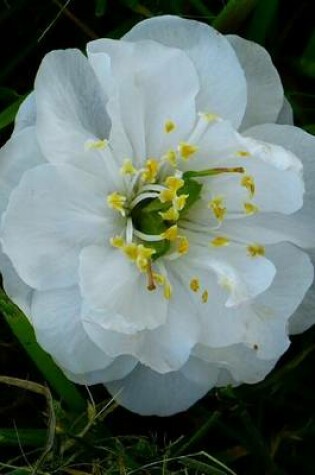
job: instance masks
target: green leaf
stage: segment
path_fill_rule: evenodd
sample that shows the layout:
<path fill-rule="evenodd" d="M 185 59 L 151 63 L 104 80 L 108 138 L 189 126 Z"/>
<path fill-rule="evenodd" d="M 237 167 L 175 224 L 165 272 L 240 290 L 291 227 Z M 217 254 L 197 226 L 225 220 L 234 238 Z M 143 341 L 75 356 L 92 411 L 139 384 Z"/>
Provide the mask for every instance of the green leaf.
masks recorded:
<path fill-rule="evenodd" d="M 190 2 L 198 12 L 202 14 L 205 18 L 209 20 L 214 18 L 215 16 L 213 12 L 208 8 L 202 0 L 190 0 Z"/>
<path fill-rule="evenodd" d="M 222 10 L 213 22 L 213 26 L 222 33 L 231 33 L 237 31 L 244 22 L 245 22 L 256 6 L 259 0 L 230 0 L 227 4 Z"/>
<path fill-rule="evenodd" d="M 35 364 L 42 373 L 51 386 L 72 411 L 77 412 L 84 412 L 87 404 L 74 384 L 70 382 L 56 365 L 51 358 L 37 343 L 32 326 L 24 315 L 15 304 L 14 305 L 2 290 L 0 291 L 0 309 L 11 329 Z"/>
<path fill-rule="evenodd" d="M 270 33 L 272 27 L 275 23 L 279 8 L 279 0 L 265 0 L 259 2 L 254 12 L 254 14 L 248 28 L 247 38 L 261 44 L 261 45 L 265 45 L 267 37 Z"/>
<path fill-rule="evenodd" d="M 0 130 L 9 125 L 14 121 L 17 112 L 21 104 L 26 96 L 21 96 L 10 105 L 1 112 L 0 113 Z"/>

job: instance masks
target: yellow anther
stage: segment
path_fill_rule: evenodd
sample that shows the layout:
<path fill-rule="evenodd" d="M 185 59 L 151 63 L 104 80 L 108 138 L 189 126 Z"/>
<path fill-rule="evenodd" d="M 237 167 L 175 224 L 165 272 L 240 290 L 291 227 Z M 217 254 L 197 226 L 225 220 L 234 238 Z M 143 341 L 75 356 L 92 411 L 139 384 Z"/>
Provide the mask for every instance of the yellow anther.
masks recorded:
<path fill-rule="evenodd" d="M 176 224 L 175 224 L 170 227 L 163 233 L 161 235 L 162 238 L 167 240 L 172 241 L 176 240 L 178 235 L 178 229 Z"/>
<path fill-rule="evenodd" d="M 176 192 L 181 188 L 184 186 L 184 180 L 175 176 L 168 176 L 164 182 L 168 189 L 169 189 Z"/>
<path fill-rule="evenodd" d="M 249 254 L 251 257 L 264 256 L 265 254 L 265 249 L 262 245 L 255 243 L 252 244 L 247 246 L 247 250 Z"/>
<path fill-rule="evenodd" d="M 185 206 L 187 199 L 190 196 L 187 194 L 185 195 L 181 195 L 174 198 L 173 203 L 174 208 L 179 211 L 183 210 L 183 209 Z"/>
<path fill-rule="evenodd" d="M 110 208 L 120 212 L 124 217 L 125 215 L 125 211 L 124 206 L 126 202 L 126 197 L 123 195 L 117 192 L 113 192 L 107 196 L 107 203 Z"/>
<path fill-rule="evenodd" d="M 178 147 L 178 149 L 182 158 L 185 160 L 189 159 L 194 154 L 197 152 L 198 148 L 197 146 L 185 142 L 181 142 Z"/>
<path fill-rule="evenodd" d="M 120 174 L 123 175 L 134 175 L 136 172 L 137 171 L 135 167 L 133 166 L 132 162 L 133 161 L 129 159 L 125 159 L 121 168 L 120 169 Z"/>
<path fill-rule="evenodd" d="M 201 300 L 202 298 L 202 303 L 207 303 L 208 301 L 209 296 L 209 292 L 206 290 L 204 290 L 202 294 Z"/>
<path fill-rule="evenodd" d="M 245 202 L 243 206 L 244 206 L 244 208 L 245 214 L 250 215 L 257 213 L 259 210 L 259 208 L 254 204 L 253 203 Z"/>
<path fill-rule="evenodd" d="M 218 236 L 211 240 L 211 244 L 216 247 L 221 247 L 226 246 L 230 244 L 230 240 L 227 237 L 223 236 Z"/>
<path fill-rule="evenodd" d="M 153 272 L 153 277 L 155 281 L 158 285 L 164 285 L 165 283 L 165 276 L 164 276 L 161 274 Z"/>
<path fill-rule="evenodd" d="M 172 287 L 169 281 L 166 278 L 164 285 L 164 298 L 168 300 L 172 297 Z"/>
<path fill-rule="evenodd" d="M 218 197 L 213 198 L 209 203 L 208 205 L 209 207 L 212 211 L 218 221 L 223 221 L 224 218 L 227 210 L 226 209 L 225 205 L 224 207 L 224 202 L 223 198 L 218 196 Z"/>
<path fill-rule="evenodd" d="M 137 260 L 138 254 L 137 244 L 133 243 L 128 243 L 130 244 L 125 244 L 122 248 L 125 254 L 130 260 L 135 261 Z"/>
<path fill-rule="evenodd" d="M 170 207 L 166 212 L 159 212 L 160 216 L 164 219 L 162 220 L 171 221 L 177 221 L 179 218 L 179 212 L 174 207 Z"/>
<path fill-rule="evenodd" d="M 176 197 L 176 192 L 173 190 L 169 189 L 165 189 L 161 191 L 159 195 L 159 200 L 163 203 L 171 201 Z"/>
<path fill-rule="evenodd" d="M 175 130 L 176 126 L 176 124 L 171 120 L 167 120 L 164 125 L 164 129 L 166 133 L 169 133 Z"/>
<path fill-rule="evenodd" d="M 212 122 L 218 119 L 220 117 L 217 114 L 213 113 L 200 113 L 200 116 L 206 120 L 206 121 L 211 122 Z"/>
<path fill-rule="evenodd" d="M 109 142 L 105 139 L 101 139 L 97 140 L 90 139 L 85 142 L 85 149 L 88 150 L 101 150 L 107 147 L 108 143 Z"/>
<path fill-rule="evenodd" d="M 254 196 L 255 192 L 255 184 L 254 179 L 253 177 L 249 175 L 245 175 L 241 180 L 241 186 L 245 187 L 248 191 L 251 198 Z"/>
<path fill-rule="evenodd" d="M 146 165 L 144 170 L 142 173 L 142 179 L 146 182 L 151 183 L 155 183 L 159 168 L 159 164 L 157 160 L 153 158 L 151 158 L 146 161 Z"/>
<path fill-rule="evenodd" d="M 191 278 L 190 285 L 190 289 L 194 292 L 198 292 L 200 288 L 200 282 L 198 278 L 193 278 L 192 280 Z"/>
<path fill-rule="evenodd" d="M 186 254 L 189 250 L 189 242 L 186 236 L 178 236 L 177 241 L 177 249 L 178 253 L 182 255 Z"/>
<path fill-rule="evenodd" d="M 236 152 L 236 156 L 241 157 L 249 157 L 251 155 L 248 151 L 244 150 L 240 150 Z"/>
<path fill-rule="evenodd" d="M 149 265 L 150 260 L 152 256 L 156 251 L 152 248 L 143 246 L 142 244 L 141 244 L 137 246 L 137 253 L 136 262 L 137 266 L 141 273 L 142 272 L 147 272 Z"/>
<path fill-rule="evenodd" d="M 176 167 L 177 165 L 177 156 L 175 151 L 171 149 L 164 155 L 163 155 L 162 159 L 167 161 L 171 166 Z"/>
<path fill-rule="evenodd" d="M 114 247 L 119 248 L 123 248 L 123 247 L 125 243 L 124 239 L 120 236 L 115 236 L 110 238 L 110 244 Z"/>

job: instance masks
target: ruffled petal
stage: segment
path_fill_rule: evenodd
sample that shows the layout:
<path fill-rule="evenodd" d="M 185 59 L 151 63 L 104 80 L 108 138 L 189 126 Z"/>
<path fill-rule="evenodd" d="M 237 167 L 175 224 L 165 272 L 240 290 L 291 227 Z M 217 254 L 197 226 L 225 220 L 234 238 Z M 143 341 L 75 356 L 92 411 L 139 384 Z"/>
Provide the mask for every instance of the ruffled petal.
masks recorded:
<path fill-rule="evenodd" d="M 103 246 L 89 246 L 82 251 L 80 257 L 80 285 L 82 294 L 90 309 L 95 310 L 89 314 L 93 325 L 108 330 L 131 334 L 147 329 L 151 330 L 165 323 L 167 312 L 167 301 L 163 297 L 163 293 L 160 289 L 150 292 L 147 288 L 147 275 L 139 272 L 135 264 L 131 261 L 119 250 Z"/>
<path fill-rule="evenodd" d="M 111 314 L 99 311 L 99 312 L 86 308 L 82 317 L 83 323 L 92 340 L 102 348 L 106 348 L 106 352 L 114 357 L 123 354 L 132 355 L 145 365 L 160 373 L 164 373 L 176 370 L 182 366 L 188 358 L 191 350 L 199 338 L 200 327 L 193 302 L 173 273 L 169 276 L 174 290 L 168 310 L 166 322 L 155 329 L 141 331 L 136 334 L 124 334 L 107 330 L 103 324 L 105 317 L 109 320 L 115 318 L 114 312 Z M 146 314 L 143 310 L 143 300 L 140 315 L 145 322 Z M 127 300 L 129 308 L 134 300 Z"/>
<path fill-rule="evenodd" d="M 235 35 L 228 35 L 227 38 L 234 49 L 237 55 L 239 61 L 244 70 L 247 84 L 247 105 L 244 117 L 240 128 L 244 130 L 248 127 L 263 123 L 275 122 L 283 105 L 283 89 L 279 75 L 271 60 L 271 58 L 267 51 L 259 45 Z"/>
<path fill-rule="evenodd" d="M 11 191 L 19 182 L 22 176 L 27 170 L 45 162 L 45 161 L 36 141 L 36 139 L 34 127 L 29 127 L 14 135 L 0 150 L 0 214 L 5 210 Z"/>
<path fill-rule="evenodd" d="M 31 320 L 31 302 L 33 291 L 33 289 L 25 284 L 20 278 L 14 269 L 11 262 L 7 256 L 1 251 L 1 245 L 0 248 L 0 271 L 2 275 L 3 287 L 5 291 L 8 296 L 24 313 Z"/>
<path fill-rule="evenodd" d="M 272 369 L 276 363 L 277 359 L 261 359 L 257 357 L 257 351 L 242 344 L 238 344 L 220 348 L 210 348 L 199 344 L 194 351 L 195 357 L 191 357 L 188 365 L 182 369 L 186 377 L 195 382 L 199 383 L 205 383 L 208 379 L 213 377 L 213 373 L 217 372 L 217 377 L 216 386 L 225 386 L 229 384 L 236 386 L 241 383 L 253 384 L 262 380 Z"/>
<path fill-rule="evenodd" d="M 199 384 L 191 382 L 180 371 L 163 374 L 159 374 L 144 366 L 139 364 L 126 378 L 105 384 L 110 393 L 119 404 L 134 412 L 143 415 L 148 415 L 169 416 L 184 411 L 207 393 L 212 386 L 211 381 Z"/>
<path fill-rule="evenodd" d="M 303 208 L 288 220 L 288 224 L 290 227 L 290 236 L 292 233 L 292 240 L 303 246 L 303 232 L 307 235 L 304 239 L 306 247 L 315 247 L 315 239 L 311 238 L 315 236 L 315 224 L 314 208 L 315 190 L 314 186 L 315 176 L 315 162 L 314 158 L 315 150 L 315 137 L 300 129 L 293 126 L 273 124 L 266 124 L 246 130 L 245 134 L 251 137 L 277 144 L 284 147 L 301 159 L 303 166 L 303 176 L 305 184 L 305 191 Z M 285 220 L 280 220 L 278 224 L 276 220 L 271 228 L 276 232 L 281 232 L 286 229 Z"/>
<path fill-rule="evenodd" d="M 87 245 L 108 240 L 110 235 L 119 229 L 119 215 L 108 208 L 106 202 L 106 184 L 89 174 L 68 165 L 56 167 L 46 164 L 25 173 L 20 183 L 11 194 L 9 204 L 3 220 L 3 231 L 2 236 L 3 250 L 8 255 L 21 278 L 29 285 L 38 289 L 60 288 L 74 284 L 77 280 L 78 257 L 81 249 Z"/>
<path fill-rule="evenodd" d="M 103 163 L 102 150 L 89 150 L 89 141 L 97 141 L 109 138 L 110 121 L 106 111 L 106 99 L 93 70 L 84 56 L 79 50 L 65 50 L 63 51 L 54 51 L 46 55 L 40 66 L 35 82 L 35 92 L 37 111 L 36 129 L 39 143 L 46 158 L 53 163 L 68 162 L 96 174 L 107 174 Z"/>
<path fill-rule="evenodd" d="M 140 22 L 125 35 L 123 39 L 134 42 L 151 39 L 165 45 L 183 50 L 193 62 L 198 73 L 200 84 L 200 91 L 196 100 L 197 110 L 205 112 L 215 113 L 231 121 L 236 128 L 240 125 L 246 108 L 247 93 L 246 82 L 243 71 L 233 49 L 225 37 L 212 28 L 202 23 L 173 16 L 160 16 Z"/>
<path fill-rule="evenodd" d="M 33 91 L 25 98 L 20 107 L 15 118 L 15 121 L 13 134 L 15 134 L 27 127 L 35 126 L 37 112 L 36 107 L 36 103 L 35 92 Z"/>
<path fill-rule="evenodd" d="M 84 329 L 80 318 L 81 310 L 81 298 L 78 287 L 71 287 L 71 288 L 40 292 L 36 291 L 33 296 L 31 309 L 32 315 L 32 321 L 38 342 L 56 361 L 60 366 L 73 373 L 83 373 L 97 370 L 101 370 L 109 366 L 114 361 L 109 356 L 91 341 Z"/>
<path fill-rule="evenodd" d="M 195 122 L 195 98 L 199 89 L 198 77 L 190 60 L 185 54 L 177 49 L 169 48 L 152 41 L 142 41 L 138 43 L 101 39 L 88 44 L 88 52 L 91 63 L 103 87 L 111 90 L 109 94 L 111 99 L 108 105 L 108 109 L 112 119 L 113 127 L 110 140 L 115 145 L 121 136 L 121 121 L 124 130 L 131 143 L 135 162 L 143 160 L 147 157 L 159 157 L 169 149 L 176 146 L 182 138 L 188 134 Z M 104 64 L 108 65 L 107 56 L 110 61 L 110 66 L 105 69 Z"/>
<path fill-rule="evenodd" d="M 288 98 L 284 97 L 283 105 L 280 111 L 276 122 L 277 124 L 288 125 L 294 125 L 294 118 L 293 111 L 292 107 L 290 103 L 287 99 Z"/>

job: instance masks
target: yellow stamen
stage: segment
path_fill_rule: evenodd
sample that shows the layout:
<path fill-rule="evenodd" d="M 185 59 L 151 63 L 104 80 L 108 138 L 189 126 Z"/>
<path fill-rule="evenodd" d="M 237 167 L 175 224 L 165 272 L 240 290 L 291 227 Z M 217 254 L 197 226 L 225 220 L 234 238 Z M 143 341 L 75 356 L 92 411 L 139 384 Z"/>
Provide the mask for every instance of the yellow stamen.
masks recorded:
<path fill-rule="evenodd" d="M 165 184 L 167 187 L 169 189 L 176 192 L 181 188 L 184 186 L 184 180 L 175 176 L 168 176 L 165 181 Z"/>
<path fill-rule="evenodd" d="M 226 209 L 225 205 L 224 207 L 224 202 L 223 198 L 218 196 L 218 197 L 213 198 L 209 203 L 208 205 L 210 209 L 211 209 L 215 216 L 218 221 L 223 221 L 224 218 L 227 210 Z"/>
<path fill-rule="evenodd" d="M 200 283 L 199 279 L 195 278 L 193 278 L 192 280 L 191 278 L 190 285 L 190 289 L 194 292 L 198 292 L 200 288 Z"/>
<path fill-rule="evenodd" d="M 202 294 L 202 303 L 207 303 L 209 295 L 208 291 L 206 290 L 204 290 Z"/>
<path fill-rule="evenodd" d="M 166 133 L 169 133 L 176 129 L 176 124 L 171 120 L 167 120 L 164 125 L 164 129 Z"/>
<path fill-rule="evenodd" d="M 159 164 L 157 160 L 153 158 L 151 158 L 146 161 L 146 165 L 144 170 L 142 173 L 142 179 L 146 182 L 151 183 L 155 183 L 159 168 Z"/>
<path fill-rule="evenodd" d="M 247 202 L 245 202 L 243 206 L 244 206 L 244 210 L 247 215 L 251 215 L 256 213 L 260 210 L 259 209 L 255 204 Z"/>
<path fill-rule="evenodd" d="M 144 245 L 140 244 L 137 247 L 137 253 L 136 262 L 137 266 L 141 273 L 142 272 L 147 272 L 148 268 L 150 264 L 150 260 L 152 256 L 156 251 L 152 248 L 143 246 Z"/>
<path fill-rule="evenodd" d="M 158 285 L 164 285 L 165 283 L 165 277 L 161 274 L 154 272 L 153 273 L 153 277 L 155 281 Z"/>
<path fill-rule="evenodd" d="M 179 212 L 174 207 L 170 207 L 166 212 L 159 212 L 160 216 L 164 219 L 162 220 L 171 221 L 177 221 L 179 218 Z"/>
<path fill-rule="evenodd" d="M 173 241 L 177 239 L 178 229 L 176 224 L 174 224 L 174 225 L 170 227 L 163 233 L 161 235 L 162 238 L 171 241 Z"/>
<path fill-rule="evenodd" d="M 249 157 L 251 155 L 248 151 L 244 150 L 240 150 L 236 152 L 236 156 L 241 157 Z"/>
<path fill-rule="evenodd" d="M 108 143 L 109 142 L 105 139 L 101 139 L 97 140 L 90 139 L 85 142 L 85 149 L 88 150 L 101 150 L 107 147 Z"/>
<path fill-rule="evenodd" d="M 176 196 L 176 192 L 173 190 L 169 189 L 165 189 L 161 191 L 159 195 L 159 200 L 163 203 L 170 201 L 174 201 L 173 200 Z"/>
<path fill-rule="evenodd" d="M 197 146 L 185 142 L 181 142 L 178 147 L 179 153 L 180 151 L 181 157 L 185 160 L 186 160 L 192 157 L 191 156 L 197 152 L 198 148 Z"/>
<path fill-rule="evenodd" d="M 123 195 L 117 192 L 113 192 L 107 196 L 107 203 L 110 208 L 120 212 L 124 217 L 125 215 L 125 211 L 124 206 L 126 202 L 126 197 Z"/>
<path fill-rule="evenodd" d="M 177 249 L 178 253 L 182 255 L 186 254 L 189 250 L 189 242 L 186 236 L 178 236 L 177 241 Z"/>
<path fill-rule="evenodd" d="M 177 163 L 177 159 L 176 152 L 174 150 L 170 150 L 164 155 L 163 155 L 162 159 L 168 161 L 171 166 L 176 167 Z"/>
<path fill-rule="evenodd" d="M 209 122 L 212 122 L 218 119 L 220 117 L 217 114 L 213 113 L 201 113 L 200 116 Z"/>
<path fill-rule="evenodd" d="M 173 203 L 174 208 L 179 211 L 183 210 L 183 209 L 185 206 L 188 196 L 189 197 L 188 193 L 187 195 L 181 195 L 174 198 Z"/>
<path fill-rule="evenodd" d="M 122 248 L 123 247 L 125 243 L 124 239 L 120 236 L 115 236 L 110 238 L 110 244 L 114 247 L 118 248 Z"/>
<path fill-rule="evenodd" d="M 254 179 L 253 177 L 249 175 L 245 175 L 241 180 L 241 186 L 245 187 L 248 191 L 251 199 L 254 196 L 255 192 L 255 184 Z"/>
<path fill-rule="evenodd" d="M 120 169 L 120 174 L 123 175 L 134 175 L 136 172 L 137 171 L 135 167 L 133 166 L 132 161 L 133 160 L 127 159 L 125 160 L 124 161 L 122 166 Z"/>
<path fill-rule="evenodd" d="M 172 287 L 169 281 L 167 280 L 166 279 L 164 286 L 164 298 L 168 300 L 172 297 Z"/>
<path fill-rule="evenodd" d="M 211 240 L 211 244 L 216 247 L 221 247 L 226 246 L 230 244 L 230 240 L 227 237 L 223 236 L 218 236 Z"/>
<path fill-rule="evenodd" d="M 137 261 L 136 260 L 138 256 L 138 252 L 137 245 L 134 243 L 128 243 L 130 244 L 125 244 L 122 249 L 128 258 L 133 261 Z"/>
<path fill-rule="evenodd" d="M 255 243 L 252 244 L 247 246 L 247 250 L 249 254 L 251 257 L 264 256 L 265 254 L 265 249 L 262 245 Z"/>

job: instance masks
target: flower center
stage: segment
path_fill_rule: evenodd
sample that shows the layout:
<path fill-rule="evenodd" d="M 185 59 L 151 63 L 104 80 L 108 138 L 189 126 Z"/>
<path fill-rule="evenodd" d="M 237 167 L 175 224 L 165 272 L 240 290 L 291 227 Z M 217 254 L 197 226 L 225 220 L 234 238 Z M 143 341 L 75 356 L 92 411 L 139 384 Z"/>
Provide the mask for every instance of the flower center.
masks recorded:
<path fill-rule="evenodd" d="M 107 203 L 109 207 L 122 215 L 126 221 L 125 235 L 111 237 L 110 244 L 124 253 L 127 258 L 134 262 L 138 270 L 147 275 L 147 289 L 151 291 L 156 289 L 158 285 L 163 286 L 165 298 L 171 298 L 172 288 L 167 276 L 162 257 L 168 260 L 176 259 L 189 252 L 189 240 L 182 232 L 181 221 L 200 198 L 206 178 L 211 178 L 224 174 L 242 174 L 240 185 L 246 188 L 251 199 L 255 192 L 255 184 L 252 176 L 246 175 L 243 167 L 221 167 L 196 170 L 181 171 L 180 161 L 189 162 L 199 150 L 195 144 L 205 127 L 205 122 L 215 120 L 211 117 L 203 116 L 192 134 L 192 142 L 180 142 L 176 150 L 170 149 L 158 160 L 154 158 L 148 158 L 143 168 L 137 169 L 129 158 L 125 160 L 120 170 L 125 182 L 126 194 L 115 191 L 107 196 Z M 227 211 L 223 196 L 214 196 L 212 200 L 208 203 L 208 207 L 219 224 L 225 217 Z M 229 245 L 229 239 L 224 236 L 216 236 L 210 242 L 212 246 L 217 247 Z M 249 201 L 244 203 L 244 214 L 251 214 L 257 211 L 257 207 Z M 165 128 L 165 133 L 171 133 L 176 127 L 173 122 L 167 121 Z M 249 250 L 251 256 L 262 255 L 263 249 L 253 248 Z M 193 279 L 191 283 L 191 288 L 195 293 L 199 288 L 197 282 Z M 208 293 L 204 292 L 201 300 L 205 303 L 208 299 Z"/>

